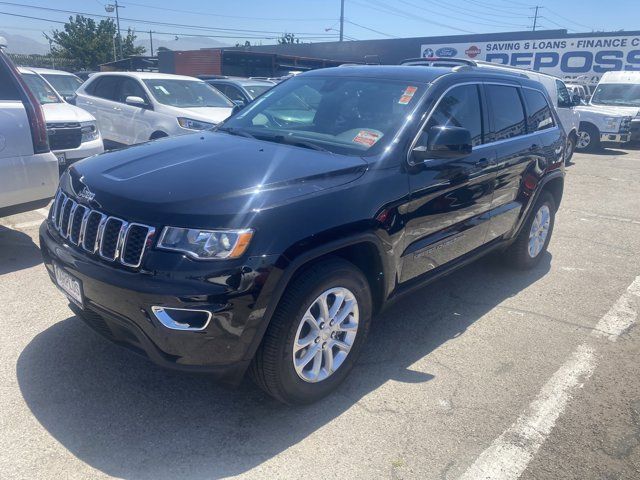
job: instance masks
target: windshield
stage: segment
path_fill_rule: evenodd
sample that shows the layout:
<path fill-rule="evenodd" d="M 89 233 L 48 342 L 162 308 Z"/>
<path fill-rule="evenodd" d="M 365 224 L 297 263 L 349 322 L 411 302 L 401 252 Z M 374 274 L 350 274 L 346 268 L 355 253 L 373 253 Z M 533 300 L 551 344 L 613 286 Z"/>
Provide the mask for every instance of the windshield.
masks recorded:
<path fill-rule="evenodd" d="M 591 103 L 597 105 L 620 106 L 640 107 L 640 84 L 600 84 L 593 95 Z"/>
<path fill-rule="evenodd" d="M 245 89 L 248 93 L 252 100 L 253 99 L 254 99 L 272 88 L 273 88 L 274 85 L 245 85 L 244 87 Z"/>
<path fill-rule="evenodd" d="M 42 76 L 50 83 L 59 94 L 65 97 L 69 96 L 73 96 L 78 87 L 84 83 L 79 78 L 71 75 L 51 74 L 43 74 Z"/>
<path fill-rule="evenodd" d="M 219 130 L 251 136 L 264 140 L 328 150 L 332 152 L 351 155 L 373 155 L 389 144 L 426 91 L 426 85 L 414 82 L 342 77 L 306 77 L 302 76 L 287 81 L 273 88 L 243 110 L 225 122 Z"/>
<path fill-rule="evenodd" d="M 192 80 L 160 79 L 146 79 L 144 82 L 158 102 L 167 105 L 182 108 L 209 107 L 217 107 L 232 108 L 233 104 L 219 92 L 203 81 Z"/>
<path fill-rule="evenodd" d="M 61 103 L 62 101 L 52 87 L 42 78 L 35 74 L 23 74 L 23 77 L 28 87 L 36 97 L 41 104 Z"/>

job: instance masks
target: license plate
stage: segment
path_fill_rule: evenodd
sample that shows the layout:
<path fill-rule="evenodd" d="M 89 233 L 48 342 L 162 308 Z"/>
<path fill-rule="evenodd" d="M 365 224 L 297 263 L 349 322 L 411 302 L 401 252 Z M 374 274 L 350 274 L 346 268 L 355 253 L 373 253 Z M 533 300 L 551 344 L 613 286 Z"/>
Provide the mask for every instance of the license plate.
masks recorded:
<path fill-rule="evenodd" d="M 64 153 L 55 153 L 56 157 L 59 163 L 59 165 L 65 165 L 66 163 L 66 154 Z"/>
<path fill-rule="evenodd" d="M 57 286 L 67 295 L 69 299 L 82 308 L 83 306 L 83 294 L 80 280 L 77 279 L 68 273 L 54 262 L 54 270 Z"/>

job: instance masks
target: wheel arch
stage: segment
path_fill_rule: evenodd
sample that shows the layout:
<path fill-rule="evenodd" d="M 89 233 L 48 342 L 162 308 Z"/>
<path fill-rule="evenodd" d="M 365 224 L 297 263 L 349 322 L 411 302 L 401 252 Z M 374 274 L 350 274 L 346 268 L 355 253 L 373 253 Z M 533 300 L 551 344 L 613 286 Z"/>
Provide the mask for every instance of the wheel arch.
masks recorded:
<path fill-rule="evenodd" d="M 551 193 L 554 199 L 556 211 L 559 209 L 560 204 L 562 200 L 564 188 L 564 177 L 560 176 L 557 176 L 550 179 L 542 185 L 541 191 L 547 191 Z"/>

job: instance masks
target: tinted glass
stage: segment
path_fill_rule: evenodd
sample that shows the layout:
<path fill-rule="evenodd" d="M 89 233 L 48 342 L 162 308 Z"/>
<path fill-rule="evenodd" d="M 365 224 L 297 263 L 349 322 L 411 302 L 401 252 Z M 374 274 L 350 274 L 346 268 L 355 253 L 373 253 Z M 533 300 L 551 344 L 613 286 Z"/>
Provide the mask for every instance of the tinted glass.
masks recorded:
<path fill-rule="evenodd" d="M 114 101 L 118 101 L 118 93 L 121 77 L 115 76 L 104 76 L 106 77 L 101 77 L 95 80 L 90 87 L 90 93 L 95 96 Z"/>
<path fill-rule="evenodd" d="M 225 85 L 223 91 L 223 92 L 227 97 L 233 101 L 245 101 L 245 99 L 239 89 L 234 86 L 230 85 Z"/>
<path fill-rule="evenodd" d="M 223 95 L 217 90 L 203 81 L 191 80 L 161 79 L 148 79 L 143 81 L 158 102 L 166 105 L 183 108 L 210 107 L 217 107 L 232 108 L 233 104 Z"/>
<path fill-rule="evenodd" d="M 18 89 L 15 85 L 11 73 L 5 67 L 3 63 L 0 63 L 0 100 L 20 100 L 20 94 Z"/>
<path fill-rule="evenodd" d="M 146 101 L 148 101 L 147 96 L 143 88 L 137 80 L 130 78 L 123 78 L 122 82 L 120 86 L 120 90 L 118 98 L 119 101 L 125 103 L 127 96 L 135 96 L 140 97 Z"/>
<path fill-rule="evenodd" d="M 28 87 L 41 104 L 60 103 L 62 102 L 55 90 L 42 78 L 35 74 L 22 74 L 23 77 Z"/>
<path fill-rule="evenodd" d="M 472 144 L 475 146 L 483 143 L 482 120 L 482 113 L 478 88 L 476 85 L 465 85 L 456 87 L 446 94 L 440 101 L 436 109 L 432 114 L 427 124 L 427 129 L 436 126 L 452 126 L 465 128 L 470 131 L 472 139 Z"/>
<path fill-rule="evenodd" d="M 60 95 L 65 96 L 73 96 L 78 87 L 83 83 L 78 77 L 71 75 L 49 74 L 43 74 L 42 76 L 47 80 Z"/>
<path fill-rule="evenodd" d="M 301 76 L 285 81 L 267 92 L 240 112 L 226 121 L 221 131 L 226 129 L 241 130 L 263 140 L 279 143 L 300 144 L 313 148 L 312 145 L 337 153 L 351 155 L 370 155 L 381 150 L 392 141 L 396 133 L 405 122 L 426 91 L 426 86 L 415 82 L 345 77 L 309 77 Z"/>
<path fill-rule="evenodd" d="M 530 132 L 544 130 L 554 126 L 553 116 L 549 105 L 544 95 L 538 91 L 525 88 L 523 92 L 527 107 L 528 117 L 528 127 Z"/>
<path fill-rule="evenodd" d="M 524 109 L 517 88 L 513 87 L 496 85 L 486 85 L 486 90 L 491 113 L 493 121 L 493 136 L 494 141 L 502 140 L 512 138 L 526 133 Z"/>
<path fill-rule="evenodd" d="M 255 98 L 269 90 L 274 86 L 271 85 L 245 85 L 244 87 L 245 89 L 248 93 L 251 98 L 252 99 L 256 99 Z"/>
<path fill-rule="evenodd" d="M 558 92 L 558 107 L 571 107 L 572 103 L 571 96 L 565 84 L 561 80 L 556 80 L 556 85 Z"/>

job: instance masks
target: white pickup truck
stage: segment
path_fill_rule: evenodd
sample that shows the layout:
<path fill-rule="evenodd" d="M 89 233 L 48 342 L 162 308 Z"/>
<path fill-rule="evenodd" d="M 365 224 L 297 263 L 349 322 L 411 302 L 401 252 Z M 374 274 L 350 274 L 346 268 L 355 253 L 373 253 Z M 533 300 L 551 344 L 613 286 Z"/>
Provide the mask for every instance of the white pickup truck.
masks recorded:
<path fill-rule="evenodd" d="M 58 164 L 56 158 L 51 152 L 48 144 L 45 120 L 42 108 L 33 94 L 28 88 L 12 63 L 2 50 L 6 43 L 0 36 L 0 217 L 6 216 L 42 207 L 46 205 L 54 194 L 58 184 Z"/>

